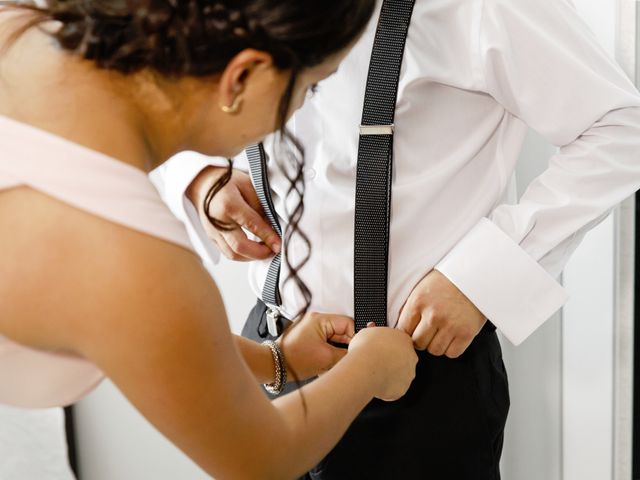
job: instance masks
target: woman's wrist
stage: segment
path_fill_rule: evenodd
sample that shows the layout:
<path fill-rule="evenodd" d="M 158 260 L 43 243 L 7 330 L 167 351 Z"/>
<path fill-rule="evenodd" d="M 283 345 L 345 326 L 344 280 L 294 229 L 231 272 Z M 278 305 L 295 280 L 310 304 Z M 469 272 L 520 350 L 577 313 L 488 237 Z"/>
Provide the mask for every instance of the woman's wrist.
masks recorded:
<path fill-rule="evenodd" d="M 240 349 L 241 353 L 258 383 L 263 384 L 272 383 L 275 379 L 275 372 L 272 353 L 270 347 L 265 345 L 236 335 L 236 342 Z"/>
<path fill-rule="evenodd" d="M 348 371 L 352 381 L 359 383 L 362 390 L 367 392 L 370 398 L 373 399 L 379 391 L 381 382 L 379 373 L 375 363 L 371 358 L 361 354 L 357 351 L 350 351 L 339 363 L 343 364 L 343 368 Z"/>
<path fill-rule="evenodd" d="M 291 367 L 288 357 L 284 364 L 284 368 L 286 369 L 286 373 L 288 381 L 295 380 L 293 381 L 304 380 L 311 377 L 303 378 L 298 378 L 297 374 Z M 287 350 L 284 348 L 282 338 L 283 340 L 283 336 L 280 336 L 275 342 L 286 357 Z"/>
<path fill-rule="evenodd" d="M 261 343 L 269 349 L 272 357 L 272 361 L 274 369 L 274 378 L 273 382 L 265 383 L 264 386 L 267 391 L 275 396 L 282 392 L 287 381 L 286 363 L 283 352 L 279 344 L 274 341 L 268 340 Z"/>

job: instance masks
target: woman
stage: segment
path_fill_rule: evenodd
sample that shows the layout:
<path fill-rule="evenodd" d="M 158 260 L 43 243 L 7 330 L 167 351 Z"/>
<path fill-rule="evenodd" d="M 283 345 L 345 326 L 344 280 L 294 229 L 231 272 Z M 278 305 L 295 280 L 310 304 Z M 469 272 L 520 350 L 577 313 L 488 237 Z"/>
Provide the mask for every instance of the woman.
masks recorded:
<path fill-rule="evenodd" d="M 256 383 L 274 383 L 275 348 L 238 339 L 234 345 L 217 289 L 188 245 L 183 229 L 159 202 L 144 173 L 182 149 L 229 157 L 283 124 L 313 85 L 335 71 L 371 15 L 374 1 L 362 0 L 127 1 L 48 1 L 46 8 L 9 8 L 1 14 L 0 40 L 6 47 L 0 66 L 0 134 L 3 154 L 0 158 L 0 388 L 0 402 L 33 407 L 69 404 L 82 396 L 105 375 L 111 378 L 132 403 L 162 432 L 210 474 L 220 478 L 293 478 L 313 466 L 338 440 L 354 417 L 374 397 L 392 400 L 402 396 L 413 378 L 416 359 L 410 337 L 396 330 L 372 327 L 354 336 L 352 323 L 344 317 L 310 314 L 288 335 L 285 351 L 310 353 L 286 358 L 301 380 L 336 365 L 317 381 L 303 388 L 303 395 L 287 395 L 270 404 Z M 347 355 L 327 344 L 328 340 L 350 343 Z"/>

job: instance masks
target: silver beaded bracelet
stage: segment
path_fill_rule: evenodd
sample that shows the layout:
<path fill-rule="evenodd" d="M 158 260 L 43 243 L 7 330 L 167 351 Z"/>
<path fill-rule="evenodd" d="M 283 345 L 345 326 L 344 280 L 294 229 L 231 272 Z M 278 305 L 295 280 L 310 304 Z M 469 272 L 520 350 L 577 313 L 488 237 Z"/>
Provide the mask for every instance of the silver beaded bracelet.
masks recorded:
<path fill-rule="evenodd" d="M 275 367 L 275 382 L 268 384 L 264 384 L 264 388 L 272 395 L 279 395 L 283 390 L 287 380 L 287 376 L 284 358 L 282 351 L 276 342 L 269 340 L 263 342 L 263 345 L 267 345 L 270 349 L 273 356 Z"/>

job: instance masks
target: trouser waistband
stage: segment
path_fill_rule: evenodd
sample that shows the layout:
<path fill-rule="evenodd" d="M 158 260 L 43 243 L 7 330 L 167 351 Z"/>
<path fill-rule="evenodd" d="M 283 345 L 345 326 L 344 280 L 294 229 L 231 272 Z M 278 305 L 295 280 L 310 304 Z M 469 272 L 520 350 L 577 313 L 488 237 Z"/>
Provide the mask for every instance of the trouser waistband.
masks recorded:
<path fill-rule="evenodd" d="M 269 337 L 269 333 L 266 313 L 261 316 L 260 321 L 257 326 L 258 334 L 260 338 L 265 338 Z M 278 331 L 280 332 L 284 331 L 287 327 L 293 323 L 292 321 L 283 316 L 279 316 L 277 321 L 278 325 Z M 480 332 L 479 335 L 487 333 L 492 333 L 496 331 L 495 325 L 491 322 L 487 321 Z M 258 299 L 257 302 L 260 307 L 267 311 L 269 308 L 262 300 Z"/>

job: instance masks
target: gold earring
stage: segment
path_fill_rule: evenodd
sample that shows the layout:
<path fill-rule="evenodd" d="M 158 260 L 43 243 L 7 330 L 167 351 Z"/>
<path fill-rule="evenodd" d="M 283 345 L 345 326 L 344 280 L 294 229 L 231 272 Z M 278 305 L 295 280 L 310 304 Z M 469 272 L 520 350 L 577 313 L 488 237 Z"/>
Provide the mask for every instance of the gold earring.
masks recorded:
<path fill-rule="evenodd" d="M 237 96 L 234 100 L 231 106 L 221 105 L 220 107 L 223 112 L 227 114 L 234 114 L 238 112 L 241 104 L 242 100 L 240 96 Z"/>

